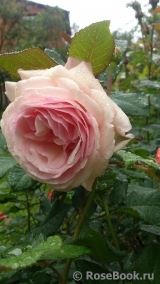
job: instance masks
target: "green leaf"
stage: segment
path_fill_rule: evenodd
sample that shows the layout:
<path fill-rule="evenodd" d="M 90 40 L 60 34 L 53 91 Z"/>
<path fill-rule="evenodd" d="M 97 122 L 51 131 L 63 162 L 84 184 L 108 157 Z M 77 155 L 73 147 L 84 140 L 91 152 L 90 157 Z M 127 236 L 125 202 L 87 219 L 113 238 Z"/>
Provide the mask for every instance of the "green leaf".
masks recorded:
<path fill-rule="evenodd" d="M 70 208 L 70 205 L 67 206 L 59 213 L 54 217 L 50 219 L 47 223 L 44 224 L 39 227 L 38 232 L 39 234 L 39 232 L 45 235 L 45 236 L 49 236 L 53 234 L 59 229 L 62 224 L 65 217 Z"/>
<path fill-rule="evenodd" d="M 21 78 L 20 77 L 17 71 L 19 69 L 28 70 L 32 70 L 45 69 L 53 67 L 57 65 L 57 63 L 52 60 L 44 51 L 39 48 L 32 48 L 19 52 L 11 53 L 7 53 L 0 55 L 0 67 L 10 74 L 12 76 L 17 79 Z"/>
<path fill-rule="evenodd" d="M 111 97 L 114 102 L 128 115 L 137 116 L 144 116 L 148 117 L 149 115 L 149 109 L 146 97 L 144 95 L 140 95 L 135 93 L 124 93 L 117 91 L 115 91 L 111 93 Z"/>
<path fill-rule="evenodd" d="M 118 260 L 120 257 L 113 253 L 113 252 L 106 242 L 104 238 L 99 233 L 95 231 L 90 228 L 85 228 L 80 234 L 76 241 L 73 243 L 79 245 L 81 244 L 86 246 L 90 248 L 93 254 L 92 253 L 92 258 L 100 262 L 101 262 L 102 265 Z"/>
<path fill-rule="evenodd" d="M 36 181 L 30 178 L 26 172 L 18 165 L 14 166 L 9 172 L 8 177 L 8 182 L 11 187 L 12 191 L 20 191 L 29 189 L 33 189 L 34 184 L 35 186 Z"/>
<path fill-rule="evenodd" d="M 148 225 L 142 225 L 141 228 L 141 230 L 151 233 L 156 235 L 160 235 L 160 226 Z"/>
<path fill-rule="evenodd" d="M 106 188 L 109 189 L 113 187 L 113 186 L 117 181 L 117 176 L 116 172 L 112 171 L 114 170 L 109 168 L 105 170 L 105 173 L 98 178 L 98 188 L 101 184 L 105 184 Z"/>
<path fill-rule="evenodd" d="M 74 193 L 72 197 L 72 204 L 74 208 L 78 213 L 80 209 L 81 211 L 83 207 L 84 207 L 86 199 L 86 190 L 81 186 L 75 188 Z"/>
<path fill-rule="evenodd" d="M 30 281 L 34 281 L 32 282 L 36 284 L 41 283 L 46 284 L 51 283 L 50 280 L 50 278 L 52 275 L 47 274 L 45 270 L 42 270 L 42 267 L 41 270 L 34 273 L 33 276 L 33 280 L 29 280 L 32 278 L 30 276 L 28 280 Z M 53 284 L 55 283 L 54 281 Z"/>
<path fill-rule="evenodd" d="M 150 132 L 157 131 L 158 133 L 159 128 L 159 124 L 151 124 L 147 125 L 141 128 L 145 131 L 149 131 Z"/>
<path fill-rule="evenodd" d="M 121 207 L 116 210 L 119 212 L 123 212 L 128 213 L 135 217 L 135 218 L 139 218 L 145 222 L 146 223 L 152 225 L 160 226 L 160 207 L 158 206 L 151 206 L 145 205 L 147 206 L 135 206 L 125 207 Z"/>
<path fill-rule="evenodd" d="M 128 177 L 129 179 L 130 177 L 136 179 L 140 179 L 141 181 L 141 179 L 145 180 L 149 179 L 149 178 L 146 173 L 140 171 L 136 169 L 127 169 L 129 170 L 125 169 L 124 168 L 124 172 Z M 131 184 L 130 184 L 129 187 L 133 185 Z"/>
<path fill-rule="evenodd" d="M 84 254 L 89 254 L 90 250 L 87 248 L 83 246 L 69 245 L 63 245 L 62 242 L 61 238 L 58 236 L 52 236 L 54 237 L 50 237 L 45 241 L 29 249 L 28 250 L 26 246 L 27 251 L 23 252 L 21 250 L 21 254 L 13 256 L 15 249 L 14 249 L 12 254 L 10 250 L 9 257 L 4 259 L 0 259 L 0 270 L 8 269 L 12 270 L 16 270 L 24 268 L 30 266 L 34 264 L 38 261 L 45 260 L 51 260 L 69 258 L 75 258 L 80 256 Z"/>
<path fill-rule="evenodd" d="M 133 271 L 134 269 L 133 270 L 134 266 L 134 262 L 135 256 L 133 252 L 129 252 L 131 253 L 127 253 L 127 254 L 123 261 L 123 269 L 125 270 L 129 270 Z"/>
<path fill-rule="evenodd" d="M 137 50 L 139 51 L 132 51 L 126 54 L 129 56 L 129 61 L 131 61 L 133 65 L 139 64 L 145 61 L 146 57 L 146 55 L 144 51 L 143 51 Z"/>
<path fill-rule="evenodd" d="M 138 187 L 137 191 L 136 188 L 136 184 L 134 187 L 134 191 L 132 192 L 127 196 L 126 203 L 127 206 L 139 206 L 148 205 L 152 206 L 153 205 L 159 206 L 160 204 L 160 191 L 156 189 L 151 189 L 143 187 Z"/>
<path fill-rule="evenodd" d="M 16 199 L 16 196 L 13 194 L 9 194 L 1 193 L 0 191 L 0 202 L 2 203 L 13 202 L 14 201 L 15 203 Z"/>
<path fill-rule="evenodd" d="M 117 206 L 121 203 L 124 202 L 125 199 L 128 186 L 128 184 L 126 181 L 125 183 L 120 181 L 118 182 L 114 185 L 112 190 L 109 196 L 109 203 L 113 204 Z"/>
<path fill-rule="evenodd" d="M 16 272 L 14 271 L 10 271 L 8 272 L 1 272 L 0 275 L 0 283 L 5 284 L 3 283 L 7 283 L 8 282 L 4 282 L 12 278 L 12 276 L 14 276 Z M 15 282 L 10 282 L 13 283 Z"/>
<path fill-rule="evenodd" d="M 81 30 L 77 33 L 75 35 L 73 39 L 72 40 L 71 45 L 69 51 L 69 56 L 76 57 L 85 61 L 91 63 L 93 71 L 94 74 L 97 75 L 103 72 L 109 64 L 112 58 L 114 50 L 115 45 L 114 44 L 114 40 L 110 32 L 109 27 L 110 21 L 102 21 L 100 22 L 91 24 L 91 25 Z"/>
<path fill-rule="evenodd" d="M 44 50 L 47 55 L 56 63 L 61 65 L 65 65 L 64 61 L 62 60 L 60 56 L 57 52 L 56 50 L 52 49 L 47 49 L 47 48 Z"/>
<path fill-rule="evenodd" d="M 81 211 L 84 207 L 86 203 L 86 201 L 88 197 L 88 192 L 81 186 L 75 188 L 74 193 L 72 196 L 72 204 L 77 213 L 81 212 Z M 95 210 L 96 212 L 97 205 L 94 200 L 93 200 L 88 211 L 86 215 L 86 219 L 87 219 L 94 214 Z"/>
<path fill-rule="evenodd" d="M 68 203 L 64 203 L 63 200 L 60 200 L 58 199 L 54 201 L 51 208 L 49 213 L 46 217 L 43 223 L 43 224 L 47 223 L 47 222 L 58 214 L 62 212 L 62 209 L 63 211 L 66 207 L 67 209 L 69 204 Z"/>
<path fill-rule="evenodd" d="M 0 155 L 3 154 L 4 154 L 8 151 L 7 144 L 5 138 L 0 130 Z"/>
<path fill-rule="evenodd" d="M 50 212 L 51 208 L 51 203 L 47 198 L 43 197 L 44 198 L 41 198 L 40 202 L 40 206 L 42 210 L 43 214 L 48 214 Z"/>
<path fill-rule="evenodd" d="M 10 156 L 2 155 L 4 156 L 0 156 L 0 178 L 2 178 L 8 171 L 10 169 L 16 165 L 18 163 Z"/>
<path fill-rule="evenodd" d="M 129 43 L 125 40 L 115 40 L 115 46 L 119 48 L 120 50 L 120 55 L 118 57 L 118 64 L 116 60 L 112 59 L 114 61 L 112 62 L 111 60 L 111 64 L 112 66 L 109 65 L 107 69 L 102 73 L 98 76 L 98 80 L 99 80 L 103 87 L 103 88 L 107 89 L 108 82 L 110 74 L 111 72 L 112 74 L 112 82 L 114 83 L 118 75 L 122 69 L 122 68 L 124 65 L 124 59 L 126 51 L 128 44 Z M 119 61 L 120 59 L 120 63 Z M 112 64 L 113 62 L 113 66 Z"/>
<path fill-rule="evenodd" d="M 148 80 L 141 80 L 140 82 L 140 86 L 143 87 L 149 88 L 153 89 L 160 90 L 160 82 Z"/>
<path fill-rule="evenodd" d="M 67 213 L 71 207 L 71 205 L 63 202 L 61 200 L 57 200 L 53 205 L 50 211 L 50 212 L 45 219 L 42 225 L 38 228 L 34 230 L 34 233 L 37 234 L 42 234 L 45 236 L 49 236 L 56 232 L 56 230 L 58 230 L 62 224 L 65 217 Z"/>
<path fill-rule="evenodd" d="M 142 277 L 143 280 L 139 280 L 135 280 L 133 283 L 149 284 L 150 283 L 159 284 L 160 282 L 160 244 L 156 243 L 151 243 L 145 248 L 143 252 L 138 259 L 135 266 L 134 270 L 138 273 L 139 273 L 139 277 Z M 147 275 L 145 279 L 146 280 L 143 279 L 144 275 L 145 272 L 145 274 L 149 273 L 150 278 L 151 276 L 152 281 L 148 279 Z"/>
<path fill-rule="evenodd" d="M 9 213 L 16 213 L 20 211 L 20 210 L 24 210 L 24 208 L 20 208 L 19 206 L 13 206 L 9 209 Z"/>
<path fill-rule="evenodd" d="M 119 155 L 125 163 L 126 168 L 133 165 L 133 164 L 138 163 L 138 165 L 146 165 L 151 167 L 157 170 L 160 170 L 160 165 L 157 163 L 152 159 L 143 158 L 143 157 L 137 155 L 130 152 L 125 151 L 123 150 L 119 150 L 117 153 L 118 157 Z"/>
<path fill-rule="evenodd" d="M 131 207 L 132 209 L 137 211 L 141 219 L 145 222 L 152 225 L 156 225 L 160 226 L 160 207 L 158 206 L 133 206 Z"/>
<path fill-rule="evenodd" d="M 120 207 L 116 210 L 119 212 L 122 212 L 127 213 L 131 215 L 136 218 L 140 218 L 140 216 L 136 210 L 130 207 Z"/>
<path fill-rule="evenodd" d="M 5 175 L 4 177 L 0 179 L 0 192 L 2 188 L 2 190 L 5 189 L 5 193 L 8 192 L 9 192 L 9 185 L 6 179 L 7 179 Z M 4 191 L 3 192 L 4 194 Z"/>

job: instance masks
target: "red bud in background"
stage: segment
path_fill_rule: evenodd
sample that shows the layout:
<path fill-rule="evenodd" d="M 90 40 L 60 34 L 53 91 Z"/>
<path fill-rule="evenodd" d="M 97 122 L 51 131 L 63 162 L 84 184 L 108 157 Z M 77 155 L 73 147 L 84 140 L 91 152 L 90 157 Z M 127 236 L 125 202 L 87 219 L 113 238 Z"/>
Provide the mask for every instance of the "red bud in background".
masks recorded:
<path fill-rule="evenodd" d="M 2 213 L 4 212 L 0 211 L 0 221 L 6 218 L 8 217 Z"/>
<path fill-rule="evenodd" d="M 160 163 L 160 148 L 158 148 L 156 155 L 156 161 L 159 165 Z"/>
<path fill-rule="evenodd" d="M 48 193 L 47 197 L 50 201 L 52 199 L 53 191 L 51 189 Z"/>

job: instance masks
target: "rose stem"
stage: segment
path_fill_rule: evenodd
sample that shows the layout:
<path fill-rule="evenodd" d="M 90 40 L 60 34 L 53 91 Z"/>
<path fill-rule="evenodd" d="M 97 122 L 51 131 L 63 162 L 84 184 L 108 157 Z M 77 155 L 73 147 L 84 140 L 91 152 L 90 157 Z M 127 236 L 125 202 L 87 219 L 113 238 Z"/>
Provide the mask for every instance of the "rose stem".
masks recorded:
<path fill-rule="evenodd" d="M 109 74 L 108 77 L 107 85 L 107 89 L 106 92 L 109 97 L 110 97 L 110 94 L 112 86 L 112 74 Z"/>
<path fill-rule="evenodd" d="M 114 245 L 117 250 L 120 250 L 120 248 L 115 234 L 112 224 L 109 212 L 109 210 L 105 197 L 103 193 L 100 192 L 98 193 L 102 201 L 104 208 L 106 218 L 110 231 L 110 232 L 112 236 Z"/>
<path fill-rule="evenodd" d="M 83 210 L 81 213 L 79 220 L 75 229 L 75 231 L 72 239 L 74 242 L 77 238 L 82 228 L 84 220 L 85 220 L 86 216 L 87 213 L 89 209 L 95 194 L 96 188 L 97 178 L 94 182 L 92 190 L 89 195 L 87 201 Z M 66 282 L 67 280 L 69 271 L 72 260 L 73 259 L 67 259 L 66 264 L 64 269 L 63 280 L 64 278 L 64 283 L 68 283 Z M 61 284 L 61 283 L 62 282 L 58 283 Z"/>
<path fill-rule="evenodd" d="M 31 214 L 30 209 L 30 203 L 28 197 L 28 195 L 26 195 L 27 202 L 26 203 L 27 207 L 26 205 L 27 213 L 27 220 L 28 226 L 27 230 L 29 233 L 30 229 L 30 224 L 31 226 L 30 221 L 31 221 L 30 218 Z"/>

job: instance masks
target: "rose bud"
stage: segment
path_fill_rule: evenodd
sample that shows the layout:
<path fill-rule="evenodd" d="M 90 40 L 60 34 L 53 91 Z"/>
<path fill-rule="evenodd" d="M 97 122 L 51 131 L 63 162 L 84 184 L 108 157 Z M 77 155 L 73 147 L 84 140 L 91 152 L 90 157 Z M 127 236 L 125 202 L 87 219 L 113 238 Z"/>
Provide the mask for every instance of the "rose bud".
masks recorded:
<path fill-rule="evenodd" d="M 135 18 L 140 19 L 143 17 L 144 17 L 144 13 L 140 10 L 135 13 Z"/>
<path fill-rule="evenodd" d="M 141 8 L 141 6 L 139 2 L 138 1 L 134 1 L 134 3 L 133 1 L 131 5 L 132 7 L 135 11 L 139 11 Z"/>
<path fill-rule="evenodd" d="M 51 200 L 53 195 L 53 191 L 51 189 L 48 193 L 47 197 L 50 201 Z"/>
<path fill-rule="evenodd" d="M 114 62 L 118 65 L 121 61 L 122 57 L 122 53 L 120 49 L 116 46 L 115 49 L 112 59 L 112 62 Z"/>
<path fill-rule="evenodd" d="M 8 217 L 2 213 L 4 212 L 0 211 L 0 221 L 1 221 L 6 218 Z"/>
<path fill-rule="evenodd" d="M 160 148 L 158 148 L 156 154 L 156 161 L 159 165 L 160 163 Z"/>

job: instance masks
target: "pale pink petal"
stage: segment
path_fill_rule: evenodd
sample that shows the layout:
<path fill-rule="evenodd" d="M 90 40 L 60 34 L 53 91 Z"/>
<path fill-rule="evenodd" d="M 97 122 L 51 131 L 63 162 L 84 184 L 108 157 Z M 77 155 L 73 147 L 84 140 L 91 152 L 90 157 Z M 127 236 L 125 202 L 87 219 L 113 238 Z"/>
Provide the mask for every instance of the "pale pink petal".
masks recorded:
<path fill-rule="evenodd" d="M 16 90 L 15 98 L 23 95 L 23 92 L 28 89 L 43 89 L 43 88 L 52 86 L 52 87 L 56 86 L 56 85 L 53 80 L 49 79 L 51 78 L 43 77 L 43 76 L 41 77 L 34 77 L 30 78 L 27 80 L 20 81 L 17 83 Z"/>
<path fill-rule="evenodd" d="M 114 152 L 115 152 L 125 147 L 130 140 L 134 138 L 134 135 L 132 134 L 126 134 L 125 136 L 121 136 L 118 134 L 116 134 L 115 137 L 115 143 Z"/>
<path fill-rule="evenodd" d="M 128 118 L 124 112 L 113 102 L 112 103 L 113 105 L 115 110 L 114 125 L 116 129 L 117 132 L 123 136 L 125 136 L 125 133 L 131 130 L 131 126 L 132 127 L 130 122 Z"/>
<path fill-rule="evenodd" d="M 39 70 L 28 70 L 18 69 L 18 72 L 22 80 L 28 79 L 34 77 L 40 76 L 44 76 L 45 71 L 49 69 Z"/>
<path fill-rule="evenodd" d="M 76 67 L 83 62 L 82 60 L 75 57 L 69 57 L 66 64 L 65 63 L 65 68 L 69 70 Z M 92 67 L 90 62 L 85 62 L 85 64 L 90 72 L 92 73 Z"/>
<path fill-rule="evenodd" d="M 91 191 L 92 191 L 92 187 L 95 180 L 94 178 L 92 179 L 88 178 L 90 179 L 87 179 L 87 181 L 83 182 L 82 185 L 86 190 Z"/>
<path fill-rule="evenodd" d="M 80 144 L 81 142 L 79 139 L 79 141 L 74 149 L 69 156 L 67 162 L 68 166 L 69 164 L 73 164 L 73 162 L 75 159 L 75 157 L 80 148 Z"/>
<path fill-rule="evenodd" d="M 73 81 L 69 80 L 65 78 L 60 78 L 58 81 L 58 86 L 67 90 L 72 94 L 74 102 L 75 101 L 76 101 L 80 104 L 89 112 L 95 117 L 99 125 L 100 123 L 101 125 L 102 118 L 101 111 L 98 104 L 89 96 L 88 96 L 85 94 L 80 90 L 78 85 Z"/>
<path fill-rule="evenodd" d="M 104 91 L 102 92 L 100 92 L 94 89 L 91 89 L 91 98 L 98 104 L 100 109 L 101 109 L 101 113 L 103 114 L 103 121 L 106 121 L 107 123 L 112 122 L 115 115 L 115 111 L 113 106 L 113 102 L 107 95 Z"/>
<path fill-rule="evenodd" d="M 75 82 L 84 93 L 89 94 L 90 90 L 88 85 L 83 81 L 82 81 L 78 75 L 75 75 L 75 73 L 66 69 L 65 67 L 59 65 L 53 68 L 46 70 L 45 75 L 46 76 L 49 78 L 53 79 L 58 83 L 59 78 L 66 78 L 71 80 Z"/>
<path fill-rule="evenodd" d="M 72 95 L 66 90 L 62 88 L 54 87 L 50 86 L 50 87 L 39 88 L 33 89 L 28 88 L 23 91 L 23 97 L 25 97 L 26 101 L 30 102 L 30 104 L 34 104 L 37 100 L 38 101 L 40 102 L 39 104 L 41 105 L 41 102 L 40 101 L 44 101 L 44 97 L 45 97 L 47 102 L 47 99 L 49 103 L 50 98 L 54 98 L 66 100 L 72 100 Z M 31 96 L 33 97 L 31 101 Z"/>
<path fill-rule="evenodd" d="M 82 61 L 78 59 L 73 57 L 69 57 L 67 62 L 65 66 L 68 70 L 69 68 L 69 72 L 71 72 L 76 76 L 74 77 L 78 77 L 80 81 L 85 83 L 90 89 L 95 89 L 101 91 L 103 91 L 103 89 L 101 85 L 98 80 L 99 79 L 95 79 L 95 77 L 92 72 L 92 70 L 91 63 Z"/>
<path fill-rule="evenodd" d="M 5 93 L 9 100 L 12 102 L 15 100 L 16 95 L 16 91 L 17 83 L 13 82 L 10 82 L 6 81 L 5 84 L 6 91 Z"/>
<path fill-rule="evenodd" d="M 129 141 L 130 140 L 134 138 L 134 135 L 130 134 L 127 134 L 127 132 L 131 130 L 132 127 L 128 118 L 124 112 L 114 103 L 113 104 L 115 111 L 115 115 L 113 123 L 115 128 L 115 147 L 114 151 L 117 151 L 125 146 Z"/>
<path fill-rule="evenodd" d="M 42 136 L 46 135 L 49 131 L 49 128 L 47 124 L 46 126 L 45 120 L 44 122 L 43 116 L 39 114 L 39 115 L 36 116 L 35 123 L 35 131 L 36 129 L 35 135 L 38 136 Z"/>

